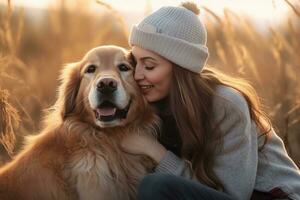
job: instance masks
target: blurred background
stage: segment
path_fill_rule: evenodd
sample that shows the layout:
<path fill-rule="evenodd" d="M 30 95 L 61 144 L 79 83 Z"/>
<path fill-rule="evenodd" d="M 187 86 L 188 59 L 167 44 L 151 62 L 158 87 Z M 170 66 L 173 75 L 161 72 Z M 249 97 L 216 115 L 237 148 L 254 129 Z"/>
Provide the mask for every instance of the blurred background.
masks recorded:
<path fill-rule="evenodd" d="M 6 161 L 19 150 L 24 136 L 30 134 L 36 134 L 40 129 L 44 111 L 55 103 L 59 72 L 63 64 L 80 60 L 86 51 L 97 46 L 107 44 L 114 44 L 128 48 L 127 38 L 131 26 L 153 11 L 164 5 L 177 5 L 182 1 L 172 0 L 109 0 L 105 1 L 85 0 L 0 0 L 0 144 L 0 163 Z M 261 99 L 278 135 L 283 139 L 289 154 L 300 167 L 300 18 L 300 0 L 201 0 L 196 2 L 200 7 L 200 17 L 206 25 L 208 33 L 208 44 L 210 51 L 209 64 L 236 77 L 243 77 L 253 84 Z"/>

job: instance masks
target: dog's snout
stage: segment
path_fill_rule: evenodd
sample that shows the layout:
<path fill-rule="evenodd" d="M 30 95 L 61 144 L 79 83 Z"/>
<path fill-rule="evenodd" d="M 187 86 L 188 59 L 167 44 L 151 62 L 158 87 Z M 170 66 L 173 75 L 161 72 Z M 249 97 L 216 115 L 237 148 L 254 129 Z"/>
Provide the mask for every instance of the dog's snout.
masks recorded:
<path fill-rule="evenodd" d="M 112 78 L 103 78 L 101 79 L 100 79 L 97 85 L 97 90 L 100 92 L 104 94 L 112 93 L 113 92 L 117 89 L 117 81 Z"/>

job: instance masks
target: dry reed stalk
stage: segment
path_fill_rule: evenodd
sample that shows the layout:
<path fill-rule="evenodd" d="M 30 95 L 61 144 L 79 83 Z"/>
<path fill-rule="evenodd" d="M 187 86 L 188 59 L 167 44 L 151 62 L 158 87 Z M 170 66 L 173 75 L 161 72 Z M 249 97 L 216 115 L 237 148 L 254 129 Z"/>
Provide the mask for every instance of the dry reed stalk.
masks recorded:
<path fill-rule="evenodd" d="M 292 4 L 289 0 L 284 0 L 292 9 L 297 16 L 300 17 L 300 12 L 296 7 L 296 6 Z"/>
<path fill-rule="evenodd" d="M 259 83 L 261 83 L 260 78 L 258 75 L 257 69 L 255 66 L 254 62 L 252 62 L 252 58 L 245 45 L 243 40 L 241 40 L 238 34 L 239 34 L 236 27 L 237 26 L 233 24 L 232 16 L 240 25 L 241 20 L 239 16 L 235 13 L 228 9 L 224 9 L 224 11 L 225 21 L 228 27 L 228 28 L 225 34 L 229 42 L 229 45 L 232 49 L 233 54 L 236 67 L 238 73 L 244 75 L 246 74 L 245 70 L 246 68 L 250 68 L 255 77 Z"/>
<path fill-rule="evenodd" d="M 289 128 L 296 125 L 297 123 L 299 126 L 300 119 L 299 115 L 296 115 L 299 117 L 294 117 L 294 120 L 292 114 L 297 114 L 299 113 L 300 109 L 300 102 L 293 107 L 293 108 L 288 111 L 284 117 L 284 131 L 283 140 L 287 149 L 288 153 L 292 154 L 292 149 L 289 140 Z"/>
<path fill-rule="evenodd" d="M 23 16 L 24 12 L 23 8 L 21 8 L 18 14 L 18 19 L 15 21 L 18 23 L 17 26 L 17 30 L 12 30 L 11 24 L 12 26 L 13 7 L 10 0 L 7 0 L 7 6 L 6 11 L 3 16 L 2 15 L 3 20 L 1 24 L 2 40 L 4 40 L 4 42 L 8 49 L 9 54 L 14 55 L 16 55 L 18 51 L 19 44 L 21 37 L 24 23 L 23 22 Z"/>
<path fill-rule="evenodd" d="M 220 25 L 224 24 L 223 23 L 221 18 L 211 10 L 208 8 L 204 6 L 199 7 L 203 9 L 204 9 L 204 10 L 212 16 L 213 16 L 213 17 L 219 24 Z"/>
<path fill-rule="evenodd" d="M 14 147 L 16 140 L 16 136 L 14 130 L 15 127 L 16 129 L 19 125 L 20 119 L 16 109 L 9 104 L 8 99 L 9 94 L 8 91 L 0 89 L 0 141 L 10 156 L 13 154 Z"/>
<path fill-rule="evenodd" d="M 288 118 L 293 117 L 291 116 L 295 114 L 296 116 L 300 111 L 300 103 L 297 104 L 293 107 L 286 113 L 285 118 Z M 300 122 L 300 116 L 296 117 L 295 116 L 295 120 L 294 118 L 289 124 L 288 127 L 290 127 Z"/>
<path fill-rule="evenodd" d="M 228 65 L 228 61 L 226 57 L 226 54 L 224 49 L 219 41 L 216 41 L 215 44 L 216 49 L 216 53 L 219 57 L 222 62 L 223 63 L 225 64 L 223 65 Z"/>
<path fill-rule="evenodd" d="M 19 11 L 16 22 L 17 24 L 17 30 L 12 30 L 12 25 L 13 21 L 12 19 L 13 7 L 10 0 L 7 1 L 7 6 L 6 11 L 1 18 L 3 18 L 0 22 L 0 39 L 5 47 L 7 47 L 7 49 L 5 53 L 5 55 L 0 55 L 0 59 L 5 58 L 6 62 L 0 66 L 2 66 L 2 71 L 4 71 L 4 66 L 8 66 L 10 64 L 14 63 L 17 68 L 24 69 L 25 65 L 17 56 L 19 50 L 22 33 L 24 25 L 24 10 L 22 7 Z"/>
<path fill-rule="evenodd" d="M 112 15 L 116 17 L 117 21 L 120 23 L 123 33 L 125 33 L 127 39 L 128 37 L 128 33 L 126 24 L 123 17 L 117 10 L 107 3 L 101 0 L 96 0 L 97 3 L 105 8 L 109 11 L 110 11 Z"/>
<path fill-rule="evenodd" d="M 243 65 L 248 67 L 253 75 L 258 84 L 260 85 L 264 84 L 262 82 L 262 78 L 260 76 L 260 72 L 259 74 L 258 68 L 255 63 L 255 59 L 253 58 L 245 45 L 241 45 L 241 48 L 240 46 L 242 53 Z"/>

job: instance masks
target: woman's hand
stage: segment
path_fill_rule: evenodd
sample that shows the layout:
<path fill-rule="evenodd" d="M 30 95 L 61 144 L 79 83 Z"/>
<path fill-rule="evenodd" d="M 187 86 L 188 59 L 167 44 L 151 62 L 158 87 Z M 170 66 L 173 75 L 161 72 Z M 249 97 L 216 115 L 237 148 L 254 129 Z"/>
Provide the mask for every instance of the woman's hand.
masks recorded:
<path fill-rule="evenodd" d="M 125 136 L 121 142 L 121 148 L 126 152 L 131 154 L 144 155 L 148 156 L 153 159 L 156 163 L 159 163 L 166 153 L 167 151 L 164 147 L 164 146 L 159 143 L 154 136 L 150 136 L 145 134 L 130 134 L 126 136 Z"/>

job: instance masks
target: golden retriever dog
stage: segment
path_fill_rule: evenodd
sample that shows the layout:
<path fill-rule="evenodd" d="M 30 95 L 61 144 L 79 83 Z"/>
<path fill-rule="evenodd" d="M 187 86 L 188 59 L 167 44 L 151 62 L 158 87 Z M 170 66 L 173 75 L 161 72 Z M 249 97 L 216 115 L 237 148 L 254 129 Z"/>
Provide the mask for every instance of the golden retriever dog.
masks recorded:
<path fill-rule="evenodd" d="M 138 87 L 133 78 L 133 67 L 125 49 L 114 46 L 100 46 L 89 51 L 80 62 L 65 66 L 61 76 L 61 84 L 58 91 L 58 98 L 45 121 L 45 127 L 41 133 L 28 139 L 23 149 L 15 158 L 0 169 L 0 200 L 49 200 L 55 199 L 60 200 L 71 199 L 94 200 L 136 199 L 136 188 L 141 178 L 153 168 L 153 162 L 149 157 L 133 155 L 123 152 L 119 144 L 122 138 L 128 134 L 146 134 L 155 137 L 155 131 L 158 126 L 158 119 L 139 91 Z"/>

